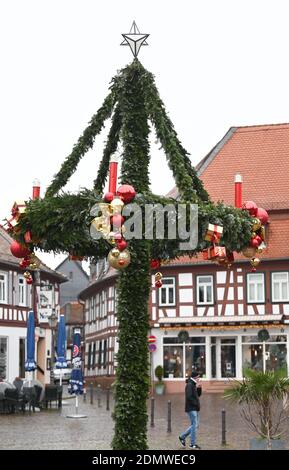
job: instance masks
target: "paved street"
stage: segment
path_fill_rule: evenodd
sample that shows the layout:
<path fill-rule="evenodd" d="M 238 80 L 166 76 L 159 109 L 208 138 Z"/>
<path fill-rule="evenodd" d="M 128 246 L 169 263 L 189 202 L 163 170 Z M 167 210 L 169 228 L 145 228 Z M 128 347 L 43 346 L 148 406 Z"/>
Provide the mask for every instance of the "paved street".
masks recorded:
<path fill-rule="evenodd" d="M 74 399 L 67 400 L 61 411 L 54 408 L 44 411 L 24 415 L 20 413 L 9 415 L 0 415 L 1 432 L 0 449 L 95 449 L 100 450 L 109 449 L 112 436 L 113 424 L 110 411 L 106 411 L 106 398 L 103 393 L 100 408 L 95 397 L 93 406 L 89 402 L 89 396 L 85 404 L 80 397 L 80 407 L 79 412 L 87 415 L 86 419 L 69 419 L 65 416 L 75 412 Z M 218 394 L 204 394 L 202 398 L 202 407 L 198 443 L 205 449 L 222 449 L 221 442 L 221 410 L 225 407 L 227 416 L 227 449 L 248 449 L 249 438 L 253 436 L 241 419 L 238 412 L 238 407 L 230 405 Z M 151 449 L 176 450 L 180 449 L 178 438 L 179 432 L 188 426 L 187 418 L 183 410 L 184 404 L 182 395 L 166 395 L 161 397 L 156 397 L 155 410 L 155 425 L 152 429 L 149 425 L 149 445 Z M 167 400 L 172 402 L 172 433 L 167 432 Z"/>

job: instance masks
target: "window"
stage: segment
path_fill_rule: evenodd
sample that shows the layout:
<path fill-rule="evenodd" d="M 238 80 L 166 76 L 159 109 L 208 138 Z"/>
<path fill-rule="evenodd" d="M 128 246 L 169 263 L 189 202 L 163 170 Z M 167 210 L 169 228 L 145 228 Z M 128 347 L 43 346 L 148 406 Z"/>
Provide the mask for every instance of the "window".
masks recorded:
<path fill-rule="evenodd" d="M 107 340 L 104 340 L 103 348 L 103 352 L 102 365 L 105 369 L 107 365 L 107 363 L 106 365 L 107 359 Z"/>
<path fill-rule="evenodd" d="M 164 378 L 182 378 L 189 375 L 193 371 L 198 371 L 201 375 L 205 375 L 206 363 L 206 354 L 205 337 L 197 337 L 191 336 L 186 343 L 180 341 L 178 337 L 163 337 L 163 356 Z"/>
<path fill-rule="evenodd" d="M 0 273 L 0 302 L 3 303 L 7 303 L 7 274 L 5 273 Z"/>
<path fill-rule="evenodd" d="M 262 273 L 255 273 L 251 274 L 247 274 L 247 302 L 250 303 L 260 303 L 265 302 L 265 291 L 264 274 Z"/>
<path fill-rule="evenodd" d="M 101 295 L 100 306 L 100 318 L 102 318 L 106 316 L 107 314 L 107 295 L 106 291 L 102 291 Z"/>
<path fill-rule="evenodd" d="M 3 337 L 0 337 L 0 378 L 5 380 L 7 377 L 7 338 Z"/>
<path fill-rule="evenodd" d="M 159 306 L 166 306 L 175 305 L 175 278 L 163 278 L 162 281 L 162 286 L 159 290 Z"/>
<path fill-rule="evenodd" d="M 164 346 L 163 353 L 164 377 L 165 378 L 183 378 L 183 346 Z"/>
<path fill-rule="evenodd" d="M 282 302 L 289 301 L 289 285 L 288 272 L 280 272 L 276 273 L 272 273 L 272 301 L 275 302 Z"/>
<path fill-rule="evenodd" d="M 96 350 L 96 344 L 94 341 L 93 347 L 92 362 L 92 367 L 94 370 L 96 363 L 95 365 Z"/>
<path fill-rule="evenodd" d="M 197 304 L 202 305 L 209 304 L 213 304 L 214 301 L 213 296 L 213 278 L 212 274 L 207 276 L 197 276 Z"/>
<path fill-rule="evenodd" d="M 21 305 L 25 306 L 26 304 L 26 284 L 23 277 L 19 277 L 18 282 L 18 289 L 19 301 L 19 305 Z"/>
<path fill-rule="evenodd" d="M 100 368 L 102 363 L 102 341 L 99 341 L 98 359 L 98 368 Z"/>

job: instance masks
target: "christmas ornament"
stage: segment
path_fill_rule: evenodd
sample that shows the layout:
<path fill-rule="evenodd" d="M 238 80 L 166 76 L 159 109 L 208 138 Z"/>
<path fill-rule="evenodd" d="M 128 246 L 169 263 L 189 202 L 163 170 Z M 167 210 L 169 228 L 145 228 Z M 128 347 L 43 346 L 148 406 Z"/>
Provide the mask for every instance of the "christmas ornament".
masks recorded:
<path fill-rule="evenodd" d="M 258 208 L 257 211 L 256 217 L 257 215 L 257 217 L 261 222 L 264 225 L 268 222 L 269 218 L 269 216 L 266 210 L 262 208 Z"/>
<path fill-rule="evenodd" d="M 223 227 L 221 226 L 209 223 L 207 229 L 204 239 L 207 241 L 209 241 L 215 243 L 219 242 L 221 237 L 223 233 Z"/>
<path fill-rule="evenodd" d="M 25 246 L 20 244 L 20 243 L 15 240 L 11 243 L 10 248 L 10 250 L 13 256 L 17 257 L 18 258 L 23 258 L 29 255 L 30 254 L 30 250 Z"/>
<path fill-rule="evenodd" d="M 254 248 L 258 248 L 258 247 L 262 242 L 261 236 L 257 235 L 252 238 L 251 238 L 250 242 L 250 246 Z"/>
<path fill-rule="evenodd" d="M 112 251 L 116 249 L 114 247 L 109 253 L 108 257 L 108 261 L 111 267 L 115 268 L 116 269 L 123 269 L 129 265 L 131 259 L 129 251 L 126 249 L 120 253 L 118 249 L 119 256 L 115 256 L 116 253 L 112 255 Z"/>
<path fill-rule="evenodd" d="M 111 203 L 114 198 L 114 193 L 112 192 L 108 192 L 104 195 L 104 199 L 106 203 Z"/>
<path fill-rule="evenodd" d="M 82 256 L 77 255 L 73 254 L 70 254 L 69 257 L 70 260 L 75 261 L 80 261 L 84 260 L 84 257 Z"/>
<path fill-rule="evenodd" d="M 25 279 L 26 278 L 27 279 L 31 277 L 31 275 L 29 271 L 25 271 L 23 275 Z"/>
<path fill-rule="evenodd" d="M 153 270 L 158 269 L 161 265 L 161 261 L 158 259 L 152 259 L 150 262 L 150 268 Z"/>
<path fill-rule="evenodd" d="M 161 280 L 163 276 L 161 272 L 157 272 L 156 274 L 155 272 L 155 279 L 156 281 Z"/>
<path fill-rule="evenodd" d="M 258 209 L 256 203 L 252 201 L 248 201 L 244 203 L 242 207 L 243 210 L 247 210 L 252 217 L 258 217 L 257 215 L 257 211 Z"/>
<path fill-rule="evenodd" d="M 226 248 L 223 246 L 217 246 L 213 245 L 207 249 L 204 249 L 202 252 L 204 261 L 205 260 L 225 259 L 226 257 Z"/>
<path fill-rule="evenodd" d="M 254 218 L 253 221 L 252 229 L 254 232 L 258 231 L 261 227 L 262 224 L 261 223 L 260 219 L 256 218 Z"/>
<path fill-rule="evenodd" d="M 110 222 L 113 229 L 119 229 L 123 224 L 125 220 L 123 216 L 120 214 L 115 214 L 110 218 Z"/>
<path fill-rule="evenodd" d="M 26 279 L 27 284 L 29 285 L 33 284 L 33 280 L 32 277 L 30 277 Z"/>
<path fill-rule="evenodd" d="M 136 196 L 136 192 L 132 185 L 124 184 L 119 187 L 117 191 L 117 196 L 126 204 L 130 203 L 135 197 Z"/>
<path fill-rule="evenodd" d="M 128 245 L 126 241 L 123 238 L 119 240 L 116 240 L 116 245 L 119 251 L 122 251 L 127 248 L 127 244 Z"/>
<path fill-rule="evenodd" d="M 28 267 L 30 263 L 30 259 L 28 258 L 23 258 L 25 259 L 21 260 L 19 264 L 20 268 L 24 269 Z"/>
<path fill-rule="evenodd" d="M 242 254 L 246 257 L 249 258 L 255 257 L 254 256 L 256 253 L 256 248 L 252 247 L 247 247 L 242 250 Z"/>
<path fill-rule="evenodd" d="M 117 214 L 121 213 L 122 209 L 123 209 L 124 203 L 120 198 L 114 198 L 110 204 L 109 205 L 109 210 L 111 215 Z"/>
<path fill-rule="evenodd" d="M 110 221 L 108 217 L 100 216 L 102 217 L 97 217 L 92 220 L 91 225 L 95 230 L 101 233 L 105 237 L 109 236 L 111 230 Z"/>
<path fill-rule="evenodd" d="M 159 280 L 155 282 L 155 287 L 157 288 L 161 288 L 163 284 L 161 280 Z"/>
<path fill-rule="evenodd" d="M 256 268 L 260 263 L 260 259 L 255 257 L 251 259 L 250 262 L 252 266 L 252 267 Z"/>
<path fill-rule="evenodd" d="M 114 248 L 110 251 L 111 257 L 116 258 L 118 258 L 120 254 L 120 250 L 118 248 Z"/>

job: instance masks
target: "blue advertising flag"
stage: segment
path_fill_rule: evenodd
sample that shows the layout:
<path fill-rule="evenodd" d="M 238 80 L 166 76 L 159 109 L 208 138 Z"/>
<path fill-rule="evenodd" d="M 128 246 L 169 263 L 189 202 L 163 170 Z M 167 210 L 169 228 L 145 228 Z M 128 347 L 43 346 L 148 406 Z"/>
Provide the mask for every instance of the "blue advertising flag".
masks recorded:
<path fill-rule="evenodd" d="M 75 333 L 73 341 L 72 360 L 72 365 L 73 369 L 71 374 L 71 378 L 69 382 L 68 393 L 78 395 L 83 393 L 83 377 L 81 365 L 81 338 L 79 333 Z"/>
<path fill-rule="evenodd" d="M 35 333 L 34 312 L 30 311 L 28 315 L 27 328 L 26 348 L 27 352 L 25 366 L 25 371 L 33 371 L 36 369 L 35 354 Z"/>
<path fill-rule="evenodd" d="M 65 323 L 65 319 L 64 315 L 60 315 L 60 320 L 58 324 L 57 345 L 57 355 L 56 368 L 60 369 L 65 368 L 67 368 L 66 353 L 66 334 Z"/>

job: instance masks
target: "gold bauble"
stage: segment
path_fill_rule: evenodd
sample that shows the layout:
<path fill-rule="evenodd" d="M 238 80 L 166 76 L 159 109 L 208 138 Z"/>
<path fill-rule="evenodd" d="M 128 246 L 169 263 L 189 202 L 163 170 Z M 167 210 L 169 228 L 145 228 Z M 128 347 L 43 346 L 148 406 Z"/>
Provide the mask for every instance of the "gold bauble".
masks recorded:
<path fill-rule="evenodd" d="M 113 248 L 110 252 L 111 256 L 114 258 L 118 258 L 120 254 L 120 250 L 119 249 L 115 247 L 116 248 Z"/>
<path fill-rule="evenodd" d="M 161 272 L 157 272 L 156 274 L 155 272 L 155 279 L 156 281 L 161 280 L 163 276 Z"/>
<path fill-rule="evenodd" d="M 109 236 L 110 230 L 111 229 L 110 224 L 110 219 L 107 217 L 100 216 L 102 217 L 97 217 L 92 220 L 91 225 L 95 230 L 101 233 L 102 233 L 105 238 Z"/>
<path fill-rule="evenodd" d="M 110 217 L 111 214 L 110 209 L 110 204 L 106 203 L 99 203 L 98 205 L 101 212 L 101 217 Z"/>
<path fill-rule="evenodd" d="M 38 264 L 33 262 L 29 264 L 29 269 L 35 270 L 35 268 L 36 270 L 38 266 L 36 265 Z"/>
<path fill-rule="evenodd" d="M 31 276 L 31 274 L 27 271 L 25 271 L 23 275 L 26 279 L 30 278 Z"/>
<path fill-rule="evenodd" d="M 261 228 L 261 224 L 262 225 L 260 220 L 258 218 L 254 218 L 253 221 L 252 230 L 253 232 L 257 231 Z"/>
<path fill-rule="evenodd" d="M 253 267 L 257 267 L 260 263 L 260 259 L 259 258 L 255 258 L 255 257 L 251 259 L 250 262 Z"/>
<path fill-rule="evenodd" d="M 264 226 L 261 226 L 259 234 L 263 241 L 265 241 L 265 230 Z"/>
<path fill-rule="evenodd" d="M 111 215 L 112 215 L 116 214 L 121 213 L 122 209 L 123 209 L 124 203 L 121 199 L 115 197 L 109 205 L 109 211 Z"/>
<path fill-rule="evenodd" d="M 129 251 L 126 248 L 124 251 L 120 252 L 118 257 L 114 257 L 111 253 L 115 248 L 109 252 L 108 259 L 109 264 L 114 268 L 119 270 L 123 269 L 129 265 L 131 259 Z"/>
<path fill-rule="evenodd" d="M 256 252 L 256 248 L 252 247 L 247 247 L 243 249 L 242 252 L 243 255 L 248 258 L 253 258 L 255 256 Z"/>

